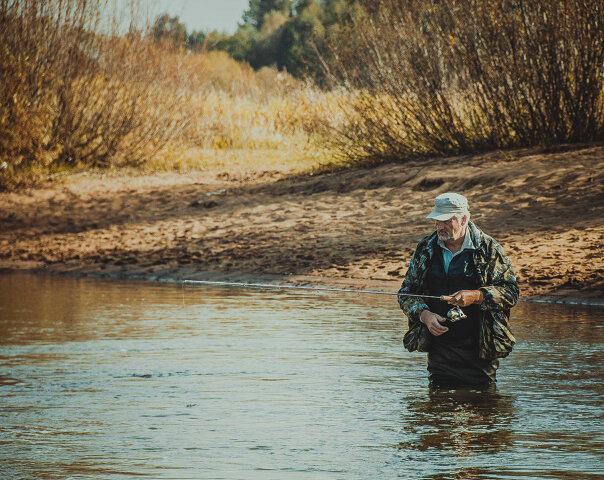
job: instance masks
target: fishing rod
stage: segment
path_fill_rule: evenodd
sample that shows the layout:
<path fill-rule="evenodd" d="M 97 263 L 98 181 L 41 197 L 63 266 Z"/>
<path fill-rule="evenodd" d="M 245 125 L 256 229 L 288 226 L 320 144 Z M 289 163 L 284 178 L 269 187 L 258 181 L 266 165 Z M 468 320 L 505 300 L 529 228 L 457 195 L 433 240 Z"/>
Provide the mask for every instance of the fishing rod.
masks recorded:
<path fill-rule="evenodd" d="M 394 295 L 398 297 L 404 296 L 436 299 L 447 302 L 452 299 L 452 296 L 445 295 L 437 296 L 428 295 L 410 294 L 369 289 L 359 289 L 332 287 L 305 285 L 277 284 L 237 282 L 200 280 L 185 280 L 182 282 L 186 284 L 236 287 L 251 288 L 284 289 L 291 289 L 317 291 L 344 292 L 362 294 L 389 295 Z M 467 317 L 458 305 L 448 311 L 447 318 L 453 322 L 461 320 Z"/>

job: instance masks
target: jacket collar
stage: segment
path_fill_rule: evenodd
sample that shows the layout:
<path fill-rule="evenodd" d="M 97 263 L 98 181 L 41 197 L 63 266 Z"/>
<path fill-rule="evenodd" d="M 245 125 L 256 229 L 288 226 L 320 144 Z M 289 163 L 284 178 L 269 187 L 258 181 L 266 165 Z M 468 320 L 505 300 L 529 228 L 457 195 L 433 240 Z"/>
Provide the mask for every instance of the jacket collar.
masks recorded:
<path fill-rule="evenodd" d="M 470 238 L 473 244 L 477 249 L 482 247 L 482 244 L 484 239 L 484 235 L 482 231 L 471 221 L 469 221 L 468 226 L 468 233 L 470 234 Z"/>

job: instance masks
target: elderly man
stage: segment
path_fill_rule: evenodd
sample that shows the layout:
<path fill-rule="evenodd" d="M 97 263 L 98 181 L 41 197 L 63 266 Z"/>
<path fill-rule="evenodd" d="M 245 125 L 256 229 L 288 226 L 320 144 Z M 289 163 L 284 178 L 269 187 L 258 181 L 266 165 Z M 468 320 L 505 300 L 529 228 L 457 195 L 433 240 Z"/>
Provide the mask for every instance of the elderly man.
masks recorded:
<path fill-rule="evenodd" d="M 428 368 L 430 383 L 435 386 L 485 386 L 495 382 L 498 359 L 509 354 L 515 342 L 509 327 L 509 312 L 518 300 L 519 290 L 511 264 L 500 245 L 471 222 L 467 199 L 463 196 L 455 193 L 445 193 L 434 198 L 434 207 L 427 218 L 434 220 L 436 231 L 420 241 L 412 257 L 409 268 L 399 291 L 399 303 L 409 322 L 409 329 L 404 338 L 404 345 L 410 351 L 428 351 Z M 457 321 L 446 318 L 451 305 L 460 307 L 466 318 Z M 422 296 L 449 297 L 448 303 L 437 298 L 426 298 Z"/>

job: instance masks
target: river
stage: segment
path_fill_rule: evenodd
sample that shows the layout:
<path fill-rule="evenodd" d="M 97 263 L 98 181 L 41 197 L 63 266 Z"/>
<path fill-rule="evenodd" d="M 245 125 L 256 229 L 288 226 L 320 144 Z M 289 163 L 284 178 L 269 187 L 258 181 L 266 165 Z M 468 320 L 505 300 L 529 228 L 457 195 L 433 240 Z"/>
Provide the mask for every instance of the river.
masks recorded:
<path fill-rule="evenodd" d="M 406 324 L 393 296 L 198 287 L 139 281 L 108 281 L 54 276 L 0 275 L 0 479 L 118 479 L 135 478 L 172 479 L 434 479 L 599 479 L 604 477 L 603 377 L 603 308 L 522 303 L 513 309 L 512 324 L 518 342 L 512 354 L 501 362 L 496 390 L 485 392 L 466 390 L 433 391 L 428 387 L 425 354 L 405 352 L 401 343 Z"/>

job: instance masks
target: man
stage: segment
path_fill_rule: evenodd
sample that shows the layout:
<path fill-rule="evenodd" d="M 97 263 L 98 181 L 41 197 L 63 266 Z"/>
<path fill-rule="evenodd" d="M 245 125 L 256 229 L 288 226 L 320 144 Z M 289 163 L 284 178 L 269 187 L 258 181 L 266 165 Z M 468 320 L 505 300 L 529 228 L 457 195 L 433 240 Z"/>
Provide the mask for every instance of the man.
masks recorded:
<path fill-rule="evenodd" d="M 426 217 L 435 221 L 436 231 L 419 242 L 398 295 L 400 306 L 408 318 L 409 329 L 404 338 L 404 344 L 408 351 L 428 351 L 428 368 L 430 383 L 435 386 L 485 386 L 496 381 L 497 359 L 507 356 L 516 342 L 509 328 L 509 312 L 518 300 L 519 290 L 511 264 L 500 245 L 471 222 L 467 199 L 457 193 L 445 193 L 435 198 L 433 211 Z M 451 305 L 460 307 L 468 318 L 453 322 L 446 317 Z M 452 296 L 448 303 L 438 299 L 404 295 Z"/>

